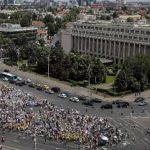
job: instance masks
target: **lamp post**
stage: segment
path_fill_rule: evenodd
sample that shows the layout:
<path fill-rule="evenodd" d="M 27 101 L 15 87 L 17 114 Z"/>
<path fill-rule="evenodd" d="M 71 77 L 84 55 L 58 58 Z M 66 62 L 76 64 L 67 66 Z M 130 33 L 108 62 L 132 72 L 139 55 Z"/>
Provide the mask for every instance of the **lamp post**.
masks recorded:
<path fill-rule="evenodd" d="M 48 80 L 49 78 L 49 66 L 50 58 L 50 54 L 48 54 Z"/>
<path fill-rule="evenodd" d="M 18 61 L 18 71 L 20 67 L 19 65 L 20 55 L 20 49 L 18 47 L 17 51 Z"/>

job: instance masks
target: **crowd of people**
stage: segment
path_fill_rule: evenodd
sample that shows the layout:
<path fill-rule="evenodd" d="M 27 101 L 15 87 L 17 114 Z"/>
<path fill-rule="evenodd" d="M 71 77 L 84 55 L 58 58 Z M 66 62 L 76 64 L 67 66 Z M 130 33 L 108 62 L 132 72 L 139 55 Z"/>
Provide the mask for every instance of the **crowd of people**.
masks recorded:
<path fill-rule="evenodd" d="M 38 136 L 44 137 L 45 141 L 48 140 L 54 140 L 68 142 L 76 142 L 87 147 L 94 149 L 103 145 L 111 145 L 115 144 L 116 145 L 124 139 L 125 135 L 118 129 L 110 125 L 109 120 L 99 117 L 95 116 L 91 116 L 86 113 L 82 115 L 76 110 L 68 108 L 66 109 L 61 106 L 57 106 L 53 103 L 47 100 L 36 97 L 17 89 L 6 86 L 2 86 L 0 90 L 0 127 L 2 131 L 12 130 L 13 131 L 30 135 L 34 138 Z"/>

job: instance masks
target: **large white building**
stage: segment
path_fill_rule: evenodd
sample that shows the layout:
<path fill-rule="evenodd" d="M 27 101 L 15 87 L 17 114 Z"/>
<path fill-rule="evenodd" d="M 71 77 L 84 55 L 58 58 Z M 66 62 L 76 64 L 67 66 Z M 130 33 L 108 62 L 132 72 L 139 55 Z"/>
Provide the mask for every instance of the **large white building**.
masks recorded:
<path fill-rule="evenodd" d="M 83 54 L 86 54 L 102 58 L 110 59 L 114 61 L 115 63 L 119 63 L 123 62 L 126 57 L 130 56 L 134 56 L 140 54 L 150 54 L 150 25 L 147 24 L 143 22 L 142 23 L 138 22 L 135 24 L 123 23 L 117 24 L 119 23 L 107 22 L 83 22 L 79 21 L 74 23 L 72 28 L 66 31 L 62 31 L 62 39 L 61 43 L 63 48 L 66 52 L 68 52 L 73 49 L 78 51 Z"/>

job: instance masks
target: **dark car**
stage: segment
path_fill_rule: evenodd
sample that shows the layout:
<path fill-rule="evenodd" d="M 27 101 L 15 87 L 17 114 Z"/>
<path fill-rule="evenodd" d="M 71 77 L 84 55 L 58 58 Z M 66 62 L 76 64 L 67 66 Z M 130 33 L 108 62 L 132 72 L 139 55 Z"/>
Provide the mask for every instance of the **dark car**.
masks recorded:
<path fill-rule="evenodd" d="M 124 101 L 120 100 L 116 100 L 111 103 L 113 104 L 118 104 Z"/>
<path fill-rule="evenodd" d="M 21 86 L 26 85 L 26 81 L 17 81 L 16 84 L 17 85 Z"/>
<path fill-rule="evenodd" d="M 92 102 L 97 103 L 101 103 L 102 101 L 103 100 L 96 98 L 91 99 Z"/>
<path fill-rule="evenodd" d="M 16 84 L 17 80 L 11 79 L 8 81 L 12 84 Z"/>
<path fill-rule="evenodd" d="M 145 100 L 145 98 L 143 97 L 138 97 L 133 101 L 136 102 L 141 102 Z"/>
<path fill-rule="evenodd" d="M 30 83 L 28 86 L 32 88 L 35 88 L 36 87 L 35 83 Z"/>
<path fill-rule="evenodd" d="M 87 96 L 79 96 L 78 99 L 82 101 L 86 101 L 87 100 Z"/>
<path fill-rule="evenodd" d="M 121 103 L 117 104 L 117 107 L 120 108 L 125 108 L 129 107 L 129 103 L 127 102 L 119 102 Z"/>
<path fill-rule="evenodd" d="M 44 90 L 42 86 L 37 86 L 37 88 L 36 89 L 40 91 L 43 91 Z"/>
<path fill-rule="evenodd" d="M 9 73 L 10 71 L 8 69 L 4 69 L 4 73 L 5 72 Z"/>
<path fill-rule="evenodd" d="M 53 87 L 50 89 L 56 93 L 60 93 L 60 91 L 61 91 L 59 87 Z"/>
<path fill-rule="evenodd" d="M 85 101 L 81 103 L 87 106 L 93 106 L 93 102 L 91 101 Z"/>
<path fill-rule="evenodd" d="M 112 104 L 105 104 L 100 107 L 103 109 L 112 109 L 113 108 Z"/>

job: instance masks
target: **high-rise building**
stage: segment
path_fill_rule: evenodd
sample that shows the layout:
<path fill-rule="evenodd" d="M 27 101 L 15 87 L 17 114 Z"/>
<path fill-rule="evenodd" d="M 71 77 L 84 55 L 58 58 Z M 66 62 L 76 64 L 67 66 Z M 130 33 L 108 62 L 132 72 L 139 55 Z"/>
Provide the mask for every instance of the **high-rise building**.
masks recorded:
<path fill-rule="evenodd" d="M 125 5 L 126 4 L 126 0 L 116 0 L 116 4 L 118 9 Z"/>

